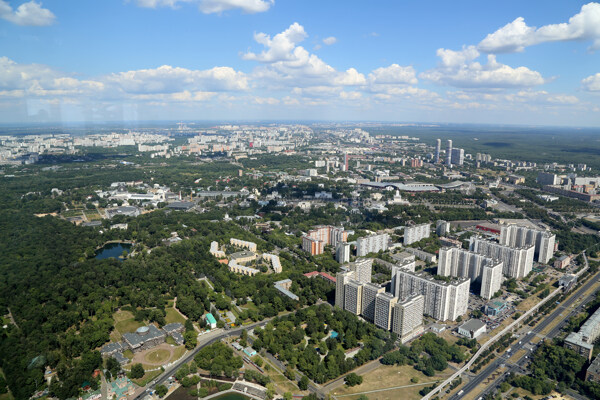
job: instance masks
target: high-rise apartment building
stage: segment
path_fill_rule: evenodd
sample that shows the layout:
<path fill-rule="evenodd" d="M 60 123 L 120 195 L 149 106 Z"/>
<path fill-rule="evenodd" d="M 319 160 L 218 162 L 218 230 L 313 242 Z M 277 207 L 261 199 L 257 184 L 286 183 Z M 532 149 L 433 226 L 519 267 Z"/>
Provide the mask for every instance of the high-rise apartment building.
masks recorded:
<path fill-rule="evenodd" d="M 421 224 L 419 225 L 409 226 L 405 226 L 404 231 L 404 245 L 408 245 L 416 242 L 422 239 L 430 237 L 430 224 Z"/>
<path fill-rule="evenodd" d="M 462 166 L 464 162 L 464 149 L 458 148 L 453 148 L 451 154 L 452 152 L 451 159 L 451 164 L 455 165 Z"/>
<path fill-rule="evenodd" d="M 399 299 L 390 293 L 384 293 L 386 292 L 377 294 L 375 303 L 375 307 L 374 324 L 379 327 L 386 330 L 390 330 L 392 326 L 392 315 L 393 308 Z"/>
<path fill-rule="evenodd" d="M 502 283 L 502 277 L 503 263 L 499 260 L 488 257 L 477 253 L 454 247 L 443 247 L 439 251 L 437 275 L 464 278 L 470 278 L 472 283 L 475 283 L 480 286 L 480 296 L 489 300 L 500 288 Z"/>
<path fill-rule="evenodd" d="M 393 310 L 392 327 L 392 331 L 399 335 L 401 339 L 405 338 L 423 324 L 424 300 L 424 295 L 416 294 L 398 301 L 395 305 Z"/>
<path fill-rule="evenodd" d="M 424 314 L 428 315 L 438 320 L 455 320 L 460 316 L 466 314 L 468 307 L 470 278 L 458 278 L 454 281 L 448 282 L 437 280 L 431 276 L 423 272 L 412 272 L 407 269 L 398 269 L 396 272 L 396 288 L 395 292 L 397 296 L 403 298 L 413 294 L 422 294 L 424 297 Z"/>
<path fill-rule="evenodd" d="M 469 250 L 492 258 L 501 260 L 503 264 L 503 274 L 508 277 L 517 278 L 522 278 L 528 275 L 532 271 L 533 264 L 535 245 L 528 245 L 517 247 L 506 246 L 492 241 L 485 240 L 478 236 L 472 236 L 470 239 L 470 245 Z"/>
<path fill-rule="evenodd" d="M 336 248 L 339 243 L 346 242 L 348 233 L 342 227 L 326 226 L 317 226 L 302 237 L 302 249 L 308 252 L 312 255 L 322 254 L 324 250 L 324 245 L 330 245 Z"/>
<path fill-rule="evenodd" d="M 338 261 L 338 263 L 342 264 L 346 263 L 350 261 L 350 244 L 346 243 L 340 243 L 337 245 L 336 252 L 336 261 Z"/>
<path fill-rule="evenodd" d="M 385 292 L 385 287 L 372 283 L 364 283 L 362 291 L 362 310 L 361 315 L 367 320 L 373 322 L 375 314 L 375 303 L 377 295 Z"/>
<path fill-rule="evenodd" d="M 536 261 L 547 264 L 553 256 L 556 238 L 556 236 L 550 232 L 542 229 L 538 229 L 514 224 L 501 225 L 500 244 L 512 247 L 520 247 L 535 244 L 534 256 Z"/>
<path fill-rule="evenodd" d="M 363 284 L 355 280 L 351 280 L 344 286 L 344 309 L 356 315 L 360 314 L 362 310 L 362 294 Z"/>
<path fill-rule="evenodd" d="M 438 164 L 440 161 L 441 143 L 441 139 L 436 139 L 436 147 L 434 159 L 435 164 Z"/>
<path fill-rule="evenodd" d="M 349 282 L 350 280 L 354 278 L 354 272 L 347 270 L 336 273 L 336 286 L 335 301 L 335 305 L 343 309 L 344 309 L 345 295 L 345 287 Z"/>
<path fill-rule="evenodd" d="M 447 144 L 446 161 L 446 165 L 449 167 L 451 167 L 452 163 L 452 148 L 453 150 L 452 144 L 453 146 L 452 140 L 448 140 Z"/>
<path fill-rule="evenodd" d="M 397 281 L 397 271 L 401 269 L 412 272 L 415 272 L 416 266 L 416 262 L 414 259 L 410 260 L 404 260 L 403 262 L 392 267 L 391 275 L 390 292 L 396 296 L 400 296 L 398 292 Z"/>
<path fill-rule="evenodd" d="M 348 264 L 347 267 L 349 270 L 354 272 L 354 279 L 362 283 L 366 283 L 371 282 L 372 270 L 373 259 L 367 258 L 359 258 L 353 262 Z"/>
<path fill-rule="evenodd" d="M 367 255 L 370 253 L 376 253 L 380 251 L 386 251 L 388 247 L 389 239 L 389 234 L 376 234 L 368 236 L 364 237 L 361 237 L 356 240 L 357 254 L 358 257 L 362 257 Z"/>
<path fill-rule="evenodd" d="M 449 222 L 441 220 L 437 220 L 439 221 L 436 221 L 436 235 L 441 236 L 443 236 L 449 233 L 450 231 L 451 226 Z"/>

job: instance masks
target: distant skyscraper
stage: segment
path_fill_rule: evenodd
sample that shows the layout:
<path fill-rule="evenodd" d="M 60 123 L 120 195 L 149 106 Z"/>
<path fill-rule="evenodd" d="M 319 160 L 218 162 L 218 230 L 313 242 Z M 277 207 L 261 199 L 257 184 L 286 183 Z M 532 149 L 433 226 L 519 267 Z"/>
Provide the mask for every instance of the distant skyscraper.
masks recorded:
<path fill-rule="evenodd" d="M 349 161 L 349 157 L 348 153 L 345 153 L 344 160 L 344 168 L 345 166 L 344 170 L 347 171 L 348 171 Z"/>
<path fill-rule="evenodd" d="M 435 163 L 438 164 L 440 160 L 441 143 L 441 139 L 436 139 L 436 144 L 435 159 Z"/>
<path fill-rule="evenodd" d="M 452 144 L 452 140 L 448 140 L 448 144 L 446 156 L 446 165 L 449 167 L 451 167 L 452 163 L 452 150 L 453 146 Z"/>
<path fill-rule="evenodd" d="M 462 166 L 464 162 L 464 149 L 458 148 L 453 148 L 451 152 L 451 162 L 452 164 Z"/>

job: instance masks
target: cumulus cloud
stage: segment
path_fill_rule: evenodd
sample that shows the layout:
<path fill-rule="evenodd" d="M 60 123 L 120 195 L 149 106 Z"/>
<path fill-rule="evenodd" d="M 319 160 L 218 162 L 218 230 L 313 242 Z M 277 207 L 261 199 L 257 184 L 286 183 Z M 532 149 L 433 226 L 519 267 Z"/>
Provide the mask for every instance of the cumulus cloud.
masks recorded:
<path fill-rule="evenodd" d="M 56 18 L 54 14 L 49 9 L 42 8 L 42 4 L 32 0 L 22 4 L 15 10 L 4 0 L 0 0 L 0 18 L 1 18 L 15 24 L 25 26 L 47 26 L 53 24 Z"/>
<path fill-rule="evenodd" d="M 600 92 L 600 73 L 596 73 L 596 74 L 590 76 L 582 80 L 582 85 L 584 89 L 584 90 L 592 92 Z"/>
<path fill-rule="evenodd" d="M 418 82 L 414 68 L 411 66 L 404 67 L 397 64 L 392 64 L 392 65 L 375 69 L 368 75 L 369 81 L 375 84 L 415 84 Z"/>
<path fill-rule="evenodd" d="M 325 45 L 332 45 L 336 43 L 338 39 L 332 36 L 330 37 L 328 37 L 322 40 Z"/>
<path fill-rule="evenodd" d="M 476 61 L 480 54 L 474 46 L 468 46 L 459 51 L 444 49 L 438 49 L 437 54 L 441 61 L 437 68 L 421 73 L 420 77 L 437 84 L 465 88 L 488 88 L 497 89 L 530 87 L 542 84 L 546 82 L 539 72 L 523 67 L 514 68 L 497 62 L 494 55 L 487 55 L 487 64 L 482 64 Z"/>
<path fill-rule="evenodd" d="M 179 92 L 185 90 L 218 91 L 237 90 L 248 90 L 248 80 L 245 74 L 228 67 L 217 67 L 207 70 L 193 70 L 165 65 L 154 69 L 143 69 L 117 73 L 109 75 L 106 80 L 111 83 L 115 84 L 126 93 L 140 94 L 145 93 L 166 93 Z"/>
<path fill-rule="evenodd" d="M 582 6 L 579 13 L 570 18 L 568 22 L 563 23 L 546 25 L 538 28 L 529 26 L 525 23 L 524 18 L 519 17 L 496 31 L 486 36 L 478 45 L 478 49 L 487 53 L 518 52 L 524 51 L 525 47 L 548 42 L 567 41 L 592 41 L 591 51 L 600 49 L 600 3 L 589 3 Z"/>
<path fill-rule="evenodd" d="M 282 32 L 272 37 L 264 33 L 256 33 L 253 38 L 266 49 L 259 53 L 249 51 L 242 55 L 242 59 L 260 62 L 265 66 L 257 69 L 253 74 L 255 78 L 264 80 L 270 84 L 277 83 L 292 86 L 301 86 L 336 85 L 343 86 L 362 85 L 366 83 L 366 77 L 353 68 L 341 72 L 326 63 L 317 56 L 312 54 L 299 44 L 308 37 L 303 26 L 295 22 Z"/>
<path fill-rule="evenodd" d="M 199 10 L 205 14 L 218 13 L 234 9 L 239 9 L 247 13 L 252 13 L 265 12 L 274 4 L 274 0 L 136 0 L 136 3 L 141 7 L 153 8 L 162 7 L 168 7 L 175 8 L 181 3 L 198 3 Z"/>

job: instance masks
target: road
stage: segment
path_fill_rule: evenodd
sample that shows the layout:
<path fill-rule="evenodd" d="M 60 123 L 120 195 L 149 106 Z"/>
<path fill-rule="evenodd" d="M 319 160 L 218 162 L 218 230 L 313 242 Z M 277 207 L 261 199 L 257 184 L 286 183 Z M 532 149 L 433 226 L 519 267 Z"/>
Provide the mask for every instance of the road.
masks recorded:
<path fill-rule="evenodd" d="M 572 295 L 528 333 L 523 336 L 520 340 L 511 347 L 511 352 L 506 353 L 492 361 L 487 367 L 468 382 L 462 389 L 461 395 L 455 394 L 449 400 L 456 400 L 468 394 L 487 379 L 503 364 L 509 367 L 505 372 L 493 379 L 499 382 L 510 372 L 526 372 L 522 367 L 528 360 L 529 351 L 518 359 L 514 364 L 507 364 L 509 358 L 520 350 L 537 335 L 541 333 L 548 325 L 555 321 L 561 320 L 545 337 L 551 339 L 558 335 L 570 317 L 580 312 L 585 304 L 592 300 L 596 294 L 595 292 L 590 293 L 581 303 L 578 307 L 565 315 L 561 315 L 598 281 L 599 273 L 592 277 Z M 478 397 L 482 397 L 490 391 L 495 389 L 497 385 L 489 385 Z M 585 261 L 587 266 L 587 258 L 583 252 Z"/>

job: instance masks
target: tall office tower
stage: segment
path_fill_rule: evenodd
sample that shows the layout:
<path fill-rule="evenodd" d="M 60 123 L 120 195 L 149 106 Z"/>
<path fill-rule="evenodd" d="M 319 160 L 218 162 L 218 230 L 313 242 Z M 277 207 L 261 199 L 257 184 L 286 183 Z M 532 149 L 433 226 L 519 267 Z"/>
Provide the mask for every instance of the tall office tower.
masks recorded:
<path fill-rule="evenodd" d="M 452 163 L 452 140 L 448 140 L 448 144 L 446 156 L 446 165 L 449 167 L 451 167 Z"/>
<path fill-rule="evenodd" d="M 336 252 L 336 261 L 338 261 L 341 265 L 350 261 L 350 244 L 346 243 L 340 243 L 337 245 Z"/>
<path fill-rule="evenodd" d="M 470 250 L 489 257 L 501 260 L 503 264 L 503 274 L 508 277 L 519 278 L 525 277 L 532 270 L 535 247 L 533 244 L 519 247 L 512 247 L 501 245 L 501 244 L 485 240 L 478 236 L 472 236 L 470 239 Z"/>
<path fill-rule="evenodd" d="M 448 282 L 436 280 L 431 276 L 423 272 L 412 272 L 406 269 L 400 269 L 396 271 L 397 287 L 397 296 L 403 298 L 416 293 L 424 295 L 424 314 L 428 315 L 440 321 L 450 320 L 454 321 L 460 316 L 466 314 L 468 306 L 470 278 L 458 278 L 454 281 Z"/>
<path fill-rule="evenodd" d="M 419 224 L 421 225 L 407 226 L 404 229 L 404 245 L 408 245 L 416 242 L 422 239 L 430 237 L 430 224 Z"/>
<path fill-rule="evenodd" d="M 462 278 L 470 278 L 472 283 L 477 283 L 480 287 L 480 296 L 484 298 L 489 299 L 501 288 L 503 264 L 500 260 L 490 258 L 483 255 L 459 248 L 451 247 L 444 247 L 439 250 L 438 267 L 437 274 L 443 276 L 450 276 Z"/>
<path fill-rule="evenodd" d="M 385 293 L 385 287 L 372 283 L 364 283 L 362 291 L 362 316 L 369 321 L 373 322 L 375 314 L 375 306 L 376 296 L 381 293 Z"/>
<path fill-rule="evenodd" d="M 389 238 L 389 234 L 377 234 L 358 238 L 356 242 L 357 250 L 357 256 L 362 257 L 367 255 L 370 253 L 376 253 L 382 250 L 386 251 L 388 247 Z"/>
<path fill-rule="evenodd" d="M 366 283 L 371 282 L 372 271 L 372 267 L 373 259 L 367 258 L 358 258 L 356 261 L 348 264 L 348 269 L 355 273 L 354 279 L 362 283 Z"/>
<path fill-rule="evenodd" d="M 464 149 L 458 148 L 452 148 L 451 164 L 462 166 L 464 162 Z"/>
<path fill-rule="evenodd" d="M 392 267 L 391 276 L 390 290 L 393 295 L 400 297 L 399 292 L 397 276 L 397 271 L 401 269 L 412 272 L 415 272 L 416 266 L 416 261 L 405 260 L 400 264 L 396 265 Z"/>
<path fill-rule="evenodd" d="M 344 309 L 351 312 L 356 315 L 360 314 L 362 310 L 362 294 L 363 284 L 360 282 L 354 280 L 350 280 L 344 287 Z"/>
<path fill-rule="evenodd" d="M 550 232 L 545 230 L 516 225 L 515 224 L 501 225 L 500 244 L 512 247 L 520 247 L 533 244 L 535 245 L 534 257 L 536 261 L 546 264 L 552 258 L 554 251 L 556 236 Z"/>
<path fill-rule="evenodd" d="M 435 158 L 434 160 L 436 164 L 438 164 L 440 160 L 441 144 L 441 139 L 436 139 L 436 143 Z"/>
<path fill-rule="evenodd" d="M 389 293 L 384 293 L 377 294 L 375 303 L 375 307 L 374 324 L 377 326 L 386 330 L 390 330 L 392 323 L 392 311 L 394 306 L 399 299 L 393 295 Z"/>
<path fill-rule="evenodd" d="M 393 312 L 392 331 L 398 334 L 401 339 L 406 337 L 422 324 L 423 320 L 424 302 L 424 296 L 419 294 L 417 295 L 410 296 L 405 299 L 400 300 L 395 304 Z"/>
<path fill-rule="evenodd" d="M 451 226 L 449 222 L 441 220 L 437 220 L 439 221 L 436 221 L 436 235 L 440 236 L 444 236 L 450 232 L 450 228 Z"/>
<path fill-rule="evenodd" d="M 335 306 L 337 306 L 344 310 L 345 291 L 345 287 L 349 282 L 350 280 L 354 278 L 354 272 L 346 270 L 347 271 L 341 271 L 336 274 L 336 283 L 335 302 Z"/>

